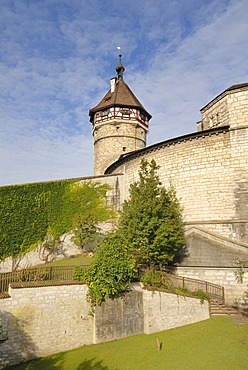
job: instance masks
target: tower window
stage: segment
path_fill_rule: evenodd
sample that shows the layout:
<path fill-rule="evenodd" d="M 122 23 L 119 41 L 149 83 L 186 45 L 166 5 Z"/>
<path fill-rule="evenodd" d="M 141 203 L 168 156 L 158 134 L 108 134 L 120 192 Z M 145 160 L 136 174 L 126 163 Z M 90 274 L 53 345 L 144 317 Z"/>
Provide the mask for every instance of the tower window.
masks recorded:
<path fill-rule="evenodd" d="M 146 116 L 142 113 L 140 113 L 140 117 L 142 121 L 146 121 Z"/>
<path fill-rule="evenodd" d="M 101 117 L 106 116 L 110 113 L 110 112 L 109 108 L 108 110 L 100 111 L 99 113 Z"/>
<path fill-rule="evenodd" d="M 123 147 L 123 152 L 127 151 L 126 150 L 126 147 Z"/>
<path fill-rule="evenodd" d="M 123 108 L 121 110 L 120 108 L 120 112 L 123 114 L 121 115 L 130 115 L 131 113 L 129 109 L 127 108 Z"/>

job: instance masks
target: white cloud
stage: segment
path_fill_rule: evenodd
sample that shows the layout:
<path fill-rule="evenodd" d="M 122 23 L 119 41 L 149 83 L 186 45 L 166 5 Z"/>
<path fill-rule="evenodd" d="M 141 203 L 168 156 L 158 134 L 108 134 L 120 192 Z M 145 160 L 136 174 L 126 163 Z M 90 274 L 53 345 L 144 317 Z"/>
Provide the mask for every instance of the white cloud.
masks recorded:
<path fill-rule="evenodd" d="M 196 130 L 195 122 L 200 119 L 199 109 L 224 89 L 235 83 L 247 82 L 247 64 L 248 4 L 246 0 L 212 0 L 204 2 L 198 0 L 178 1 L 151 0 L 137 1 L 124 0 L 88 1 L 45 0 L 32 2 L 21 0 L 2 0 L 0 18 L 0 85 L 0 184 L 16 183 L 91 175 L 93 171 L 93 143 L 87 110 L 96 105 L 109 88 L 109 79 L 115 75 L 118 51 L 115 46 L 122 45 L 123 61 L 126 68 L 125 79 L 138 98 L 153 116 L 149 137 L 149 144 Z"/>

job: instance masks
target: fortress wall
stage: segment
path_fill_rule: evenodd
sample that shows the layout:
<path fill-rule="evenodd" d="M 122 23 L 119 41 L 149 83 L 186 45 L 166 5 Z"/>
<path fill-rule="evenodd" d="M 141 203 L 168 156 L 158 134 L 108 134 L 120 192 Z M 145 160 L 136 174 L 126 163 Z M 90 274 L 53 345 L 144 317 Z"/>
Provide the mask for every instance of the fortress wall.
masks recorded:
<path fill-rule="evenodd" d="M 228 103 L 226 95 L 223 99 L 218 100 L 213 103 L 215 104 L 209 104 L 206 109 L 206 111 L 203 107 L 202 114 L 202 118 L 201 122 L 198 123 L 198 130 L 201 131 L 213 128 L 219 126 L 224 126 L 229 125 L 229 120 Z"/>
<path fill-rule="evenodd" d="M 233 158 L 233 152 L 232 145 L 240 146 L 247 136 L 246 132 L 237 143 L 234 135 L 240 135 L 236 132 L 231 132 L 223 130 L 222 132 L 204 132 L 202 136 L 196 136 L 183 141 L 178 142 L 174 141 L 173 144 L 157 146 L 152 150 L 142 151 L 139 155 L 128 161 L 128 158 L 124 164 L 115 170 L 117 172 L 123 171 L 125 175 L 125 196 L 128 197 L 128 190 L 131 183 L 138 179 L 138 173 L 141 159 L 144 158 L 148 160 L 154 159 L 160 167 L 159 172 L 160 179 L 165 186 L 168 186 L 170 179 L 176 188 L 178 198 L 179 198 L 184 209 L 183 211 L 184 219 L 187 225 L 197 225 L 213 232 L 217 232 L 221 235 L 240 240 L 241 236 L 236 234 L 232 235 L 233 230 L 232 225 L 234 222 L 236 226 L 240 223 L 240 219 L 236 209 L 235 190 L 236 184 L 239 179 L 239 175 L 237 172 L 244 160 L 242 157 L 245 153 L 240 156 Z M 247 235 L 241 239 L 248 241 Z M 247 223 L 247 213 L 245 219 Z"/>
<path fill-rule="evenodd" d="M 200 131 L 210 129 L 214 127 L 221 126 L 229 125 L 231 129 L 235 129 L 244 127 L 248 127 L 248 91 L 246 87 L 226 91 L 216 98 L 201 110 L 202 118 L 201 122 L 198 123 L 198 130 Z"/>
<path fill-rule="evenodd" d="M 248 242 L 248 144 L 247 146 L 248 138 L 248 127 L 246 128 L 242 128 L 238 130 L 234 130 L 230 131 L 231 149 L 231 164 L 233 176 L 234 190 L 234 196 L 235 218 L 241 221 L 238 224 L 234 223 L 232 225 L 232 233 L 234 236 L 237 235 L 241 241 Z"/>
<path fill-rule="evenodd" d="M 235 129 L 248 127 L 248 90 L 246 86 L 246 90 L 242 90 L 234 92 L 230 92 L 227 97 L 227 105 L 229 120 L 229 124 L 231 129 Z"/>

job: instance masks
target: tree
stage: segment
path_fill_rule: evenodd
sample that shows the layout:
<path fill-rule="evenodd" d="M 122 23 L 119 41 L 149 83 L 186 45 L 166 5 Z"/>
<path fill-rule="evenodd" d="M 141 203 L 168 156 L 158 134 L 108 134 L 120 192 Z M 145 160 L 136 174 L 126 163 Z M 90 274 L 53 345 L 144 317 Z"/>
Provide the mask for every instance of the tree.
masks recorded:
<path fill-rule="evenodd" d="M 112 206 L 106 205 L 106 194 L 109 189 L 110 191 L 110 186 L 106 184 L 95 183 L 87 181 L 82 183 L 75 183 L 71 185 L 68 201 L 70 205 L 69 210 L 70 208 L 72 223 L 72 227 L 75 236 L 74 239 L 75 243 L 80 246 L 84 246 L 88 242 L 93 241 L 98 236 L 100 231 L 99 224 L 103 222 L 109 222 L 114 219 L 115 215 Z"/>
<path fill-rule="evenodd" d="M 107 235 L 101 243 L 95 259 L 88 270 L 84 270 L 78 269 L 74 278 L 77 280 L 85 281 L 89 289 L 88 294 L 92 307 L 99 305 L 107 298 L 112 298 L 117 296 L 124 291 L 125 291 L 135 274 L 135 260 L 128 252 L 127 245 L 123 244 L 123 240 L 118 233 L 111 233 Z"/>
<path fill-rule="evenodd" d="M 145 265 L 150 268 L 156 265 L 165 265 L 174 260 L 179 254 L 185 243 L 183 223 L 182 221 L 181 208 L 174 189 L 172 185 L 167 189 L 161 185 L 157 171 L 159 168 L 153 159 L 150 163 L 146 160 L 142 160 L 139 175 L 139 180 L 131 185 L 129 190 L 130 194 L 130 198 L 124 202 L 123 210 L 120 216 L 119 231 L 129 247 L 131 253 L 135 256 L 137 263 Z"/>

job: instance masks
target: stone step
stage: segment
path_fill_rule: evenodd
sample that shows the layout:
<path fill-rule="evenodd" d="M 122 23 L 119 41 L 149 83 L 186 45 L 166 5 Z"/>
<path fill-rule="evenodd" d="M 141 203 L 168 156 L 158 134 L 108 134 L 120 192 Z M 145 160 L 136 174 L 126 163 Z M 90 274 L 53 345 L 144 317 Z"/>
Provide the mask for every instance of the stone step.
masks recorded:
<path fill-rule="evenodd" d="M 231 307 L 228 307 L 223 304 L 219 304 L 215 302 L 210 302 L 210 315 L 213 316 L 222 315 L 226 316 L 237 315 L 238 312 L 239 311 Z"/>

